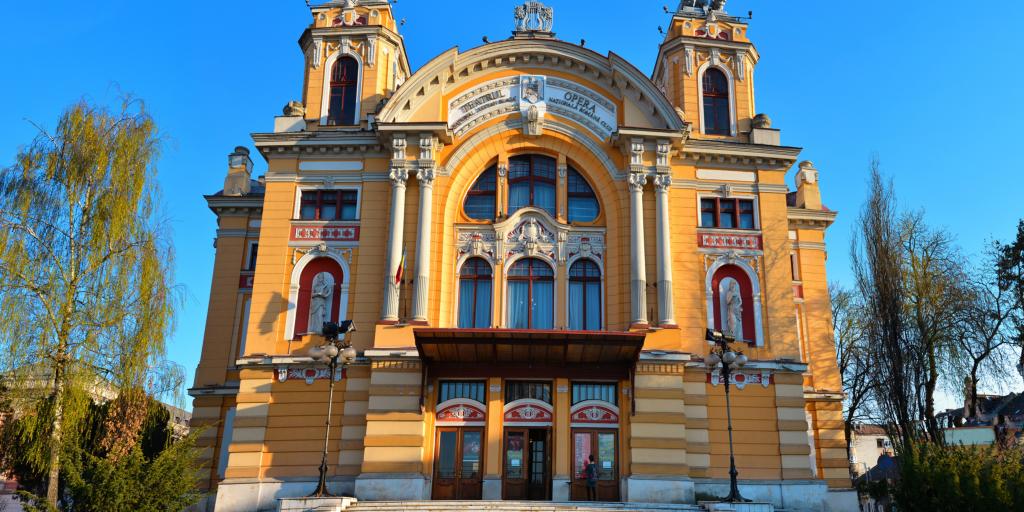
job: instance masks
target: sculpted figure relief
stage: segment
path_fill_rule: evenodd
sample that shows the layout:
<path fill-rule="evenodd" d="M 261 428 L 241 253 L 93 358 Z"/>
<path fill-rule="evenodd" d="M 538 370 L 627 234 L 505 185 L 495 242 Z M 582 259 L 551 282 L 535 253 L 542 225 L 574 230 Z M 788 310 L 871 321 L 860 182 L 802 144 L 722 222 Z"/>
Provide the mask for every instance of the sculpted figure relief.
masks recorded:
<path fill-rule="evenodd" d="M 310 310 L 307 331 L 314 333 L 322 333 L 323 323 L 330 321 L 330 312 L 332 304 L 332 300 L 334 284 L 333 276 L 325 271 L 315 276 L 313 280 L 310 298 Z"/>
<path fill-rule="evenodd" d="M 725 306 L 723 311 L 725 332 L 731 335 L 738 340 L 743 339 L 742 310 L 742 299 L 739 284 L 734 280 L 730 280 L 726 287 L 724 300 Z"/>

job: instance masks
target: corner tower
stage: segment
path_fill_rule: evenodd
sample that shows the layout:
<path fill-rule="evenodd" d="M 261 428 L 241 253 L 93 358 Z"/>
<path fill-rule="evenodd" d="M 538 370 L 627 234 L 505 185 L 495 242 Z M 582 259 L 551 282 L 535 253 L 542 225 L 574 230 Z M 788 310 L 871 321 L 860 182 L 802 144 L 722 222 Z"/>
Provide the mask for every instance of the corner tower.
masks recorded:
<path fill-rule="evenodd" d="M 335 0 L 310 7 L 313 19 L 311 24 L 300 37 L 299 44 L 306 57 L 305 78 L 303 92 L 303 109 L 289 108 L 286 117 L 303 116 L 309 129 L 325 128 L 336 129 L 367 129 L 369 119 L 408 77 L 410 72 L 403 39 L 397 31 L 401 23 L 394 18 L 390 2 L 386 0 Z M 300 131 L 303 126 L 299 124 L 295 128 Z"/>
<path fill-rule="evenodd" d="M 755 113 L 753 77 L 754 67 L 759 59 L 759 54 L 747 36 L 748 25 L 744 19 L 729 15 L 725 10 L 725 0 L 682 0 L 672 17 L 665 39 L 660 47 L 653 79 L 692 128 L 692 136 L 696 138 L 723 138 L 748 142 Z"/>

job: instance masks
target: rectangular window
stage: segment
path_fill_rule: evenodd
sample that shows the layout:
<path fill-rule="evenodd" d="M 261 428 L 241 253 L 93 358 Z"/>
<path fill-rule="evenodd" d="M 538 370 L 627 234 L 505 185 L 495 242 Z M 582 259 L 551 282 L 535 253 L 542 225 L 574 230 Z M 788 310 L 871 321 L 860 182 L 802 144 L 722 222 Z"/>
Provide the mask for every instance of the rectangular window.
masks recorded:
<path fill-rule="evenodd" d="M 751 230 L 756 229 L 754 202 L 752 199 L 718 198 L 703 198 L 701 202 L 701 227 L 727 229 L 742 229 Z"/>
<path fill-rule="evenodd" d="M 485 382 L 481 381 L 441 381 L 439 384 L 438 403 L 442 403 L 449 400 L 461 398 L 473 400 L 482 403 L 486 403 L 485 393 L 486 389 Z"/>
<path fill-rule="evenodd" d="M 553 403 L 551 397 L 551 384 L 547 382 L 511 381 L 506 381 L 505 386 L 505 404 L 510 403 L 516 400 L 523 399 L 535 399 L 549 404 Z"/>
<path fill-rule="evenodd" d="M 791 253 L 790 257 L 791 263 L 791 275 L 793 281 L 800 281 L 800 277 L 799 262 L 797 254 Z"/>
<path fill-rule="evenodd" d="M 252 242 L 249 246 L 249 251 L 247 263 L 246 268 L 247 271 L 254 271 L 256 267 L 256 263 L 258 250 L 258 242 Z"/>
<path fill-rule="evenodd" d="M 593 400 L 603 401 L 617 406 L 617 385 L 613 383 L 596 383 L 574 382 L 572 385 L 572 406 L 584 401 Z"/>
<path fill-rule="evenodd" d="M 346 221 L 353 221 L 358 219 L 358 191 L 352 190 L 317 190 L 301 192 L 299 218 L 303 220 Z"/>
<path fill-rule="evenodd" d="M 878 448 L 883 448 L 884 446 L 884 440 L 881 438 L 877 438 L 876 440 L 876 444 Z"/>

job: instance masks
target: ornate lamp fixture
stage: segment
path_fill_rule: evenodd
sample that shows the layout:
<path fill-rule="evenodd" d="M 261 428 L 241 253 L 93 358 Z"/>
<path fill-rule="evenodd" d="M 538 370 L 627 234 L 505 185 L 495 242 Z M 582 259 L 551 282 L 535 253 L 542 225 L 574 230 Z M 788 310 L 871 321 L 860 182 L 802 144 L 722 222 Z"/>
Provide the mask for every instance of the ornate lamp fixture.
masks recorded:
<path fill-rule="evenodd" d="M 330 427 L 330 423 L 333 406 L 333 393 L 336 373 L 339 365 L 343 368 L 354 362 L 357 356 L 357 352 L 347 337 L 348 333 L 355 331 L 355 326 L 351 320 L 343 320 L 340 325 L 332 322 L 324 322 L 322 331 L 325 344 L 311 348 L 309 353 L 315 362 L 328 365 L 330 370 L 328 403 L 324 444 L 321 464 L 319 468 L 319 479 L 317 488 L 309 497 L 331 497 L 326 484 L 328 467 L 327 463 Z"/>
<path fill-rule="evenodd" d="M 725 386 L 725 391 L 727 414 L 727 420 L 730 456 L 730 494 L 722 501 L 727 502 L 748 502 L 740 494 L 738 487 L 738 472 L 735 465 L 733 443 L 733 430 L 731 422 L 730 389 L 730 378 L 732 373 L 748 363 L 748 357 L 741 352 L 732 350 L 729 345 L 736 340 L 733 336 L 711 329 L 706 330 L 706 340 L 716 345 L 705 359 L 705 363 L 709 373 L 718 371 Z"/>

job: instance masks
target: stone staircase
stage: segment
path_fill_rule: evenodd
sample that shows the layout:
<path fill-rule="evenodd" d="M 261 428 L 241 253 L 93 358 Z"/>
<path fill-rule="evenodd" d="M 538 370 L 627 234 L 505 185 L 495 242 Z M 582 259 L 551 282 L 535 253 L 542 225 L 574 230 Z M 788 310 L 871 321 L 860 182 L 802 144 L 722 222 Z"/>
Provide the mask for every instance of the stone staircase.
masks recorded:
<path fill-rule="evenodd" d="M 346 512 L 457 512 L 468 511 L 505 512 L 696 512 L 704 510 L 696 505 L 673 504 L 569 502 L 506 501 L 362 501 L 347 507 Z"/>

